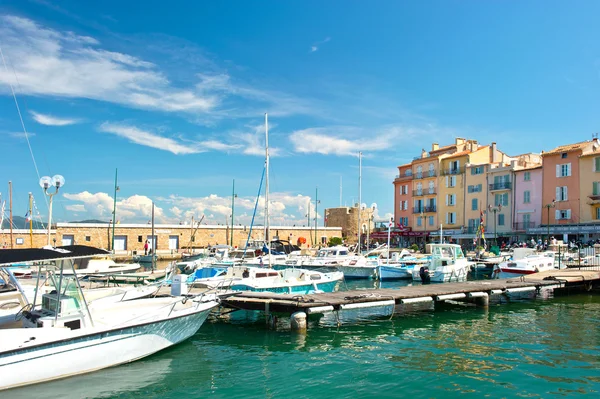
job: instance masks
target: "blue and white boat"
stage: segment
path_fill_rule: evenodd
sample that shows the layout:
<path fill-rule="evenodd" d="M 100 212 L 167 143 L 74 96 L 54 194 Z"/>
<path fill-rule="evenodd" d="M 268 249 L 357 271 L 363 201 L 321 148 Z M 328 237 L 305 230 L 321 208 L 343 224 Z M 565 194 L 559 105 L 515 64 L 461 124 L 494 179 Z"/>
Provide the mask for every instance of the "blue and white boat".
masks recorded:
<path fill-rule="evenodd" d="M 229 267 L 223 272 L 209 278 L 196 278 L 191 282 L 192 286 L 241 291 L 269 292 L 287 294 L 293 293 L 302 294 L 308 294 L 320 292 L 333 292 L 344 276 L 338 271 L 327 273 L 303 269 L 293 268 L 278 270 L 240 265 Z"/>

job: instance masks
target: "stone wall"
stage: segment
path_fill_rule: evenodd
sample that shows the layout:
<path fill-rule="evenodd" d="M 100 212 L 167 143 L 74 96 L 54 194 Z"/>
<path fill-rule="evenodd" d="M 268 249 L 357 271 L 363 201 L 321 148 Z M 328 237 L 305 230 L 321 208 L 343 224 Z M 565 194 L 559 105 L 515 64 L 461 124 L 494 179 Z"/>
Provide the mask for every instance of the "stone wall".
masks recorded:
<path fill-rule="evenodd" d="M 341 207 L 337 208 L 329 208 L 325 210 L 326 220 L 326 225 L 328 228 L 337 227 L 341 228 L 341 233 L 347 244 L 355 244 L 357 240 L 358 214 L 358 207 Z M 372 219 L 374 209 L 368 208 L 361 210 L 361 224 L 364 236 L 368 230 L 373 231 L 374 227 L 374 223 Z"/>

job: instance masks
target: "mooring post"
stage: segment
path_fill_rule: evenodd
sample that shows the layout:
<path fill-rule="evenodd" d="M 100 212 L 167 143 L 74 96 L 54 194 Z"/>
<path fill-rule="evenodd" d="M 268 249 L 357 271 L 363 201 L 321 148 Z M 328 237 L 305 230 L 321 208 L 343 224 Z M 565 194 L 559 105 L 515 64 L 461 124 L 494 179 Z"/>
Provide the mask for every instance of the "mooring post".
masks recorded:
<path fill-rule="evenodd" d="M 292 331 L 299 332 L 306 332 L 307 326 L 306 315 L 307 314 L 301 311 L 298 311 L 293 313 L 290 318 L 291 328 Z"/>

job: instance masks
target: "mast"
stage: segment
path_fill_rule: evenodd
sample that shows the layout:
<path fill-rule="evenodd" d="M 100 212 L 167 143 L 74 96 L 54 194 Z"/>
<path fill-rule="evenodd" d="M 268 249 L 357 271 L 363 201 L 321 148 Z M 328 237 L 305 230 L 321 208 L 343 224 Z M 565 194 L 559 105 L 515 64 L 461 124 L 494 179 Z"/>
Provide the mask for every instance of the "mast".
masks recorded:
<path fill-rule="evenodd" d="M 318 213 L 318 187 L 316 187 L 315 196 L 315 223 L 314 221 L 315 227 L 315 232 L 314 245 L 316 248 L 318 241 L 317 237 L 317 233 Z"/>
<path fill-rule="evenodd" d="M 10 181 L 8 182 L 9 186 L 9 205 L 10 235 L 10 242 L 11 240 L 10 248 L 13 249 L 13 224 L 12 203 L 12 182 Z"/>
<path fill-rule="evenodd" d="M 115 241 L 115 236 L 116 214 L 116 195 L 119 188 L 118 189 L 117 183 L 118 169 L 116 169 L 115 172 L 115 184 L 114 188 L 113 209 L 113 216 L 112 231 L 112 235 L 111 248 L 114 255 L 115 253 L 114 243 Z"/>
<path fill-rule="evenodd" d="M 32 215 L 33 207 L 33 197 L 31 191 L 29 194 L 29 213 L 30 241 L 30 248 L 33 248 L 33 238 L 32 225 L 33 213 Z"/>
<path fill-rule="evenodd" d="M 358 253 L 360 254 L 362 250 L 361 247 L 360 239 L 361 233 L 361 204 L 362 198 L 361 200 L 362 184 L 362 152 L 358 152 L 359 158 L 359 184 L 358 207 L 358 214 L 357 245 Z"/>
<path fill-rule="evenodd" d="M 153 273 L 155 269 L 156 246 L 156 241 L 154 233 L 154 202 L 152 202 L 152 206 L 151 221 L 152 225 L 151 226 L 152 248 L 151 261 L 151 272 Z"/>
<path fill-rule="evenodd" d="M 233 179 L 232 195 L 231 212 L 231 237 L 230 241 L 232 248 L 234 245 L 234 200 L 236 196 L 235 191 L 235 179 Z"/>
<path fill-rule="evenodd" d="M 266 164 L 265 177 L 266 177 L 265 184 L 265 217 L 266 221 L 265 226 L 265 238 L 267 242 L 268 254 L 268 267 L 271 268 L 271 247 L 270 242 L 269 219 L 269 155 L 268 132 L 268 116 L 265 112 L 265 138 Z"/>

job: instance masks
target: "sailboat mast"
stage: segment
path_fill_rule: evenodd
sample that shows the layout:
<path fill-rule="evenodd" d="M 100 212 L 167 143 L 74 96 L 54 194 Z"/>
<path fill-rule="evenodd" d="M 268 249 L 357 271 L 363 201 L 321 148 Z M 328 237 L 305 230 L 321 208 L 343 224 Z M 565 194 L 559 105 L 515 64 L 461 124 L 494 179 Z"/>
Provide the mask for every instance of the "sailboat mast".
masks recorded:
<path fill-rule="evenodd" d="M 362 152 L 359 152 L 359 184 L 358 207 L 358 219 L 357 238 L 358 252 L 360 255 L 361 251 L 361 244 L 360 240 L 361 234 L 361 204 L 362 200 L 361 196 L 362 190 Z"/>
<path fill-rule="evenodd" d="M 270 242 L 269 219 L 269 153 L 268 130 L 268 115 L 269 114 L 265 113 L 265 147 L 266 155 L 265 188 L 265 217 L 266 221 L 265 226 L 265 238 L 267 242 L 268 254 L 268 267 L 271 268 L 271 247 Z"/>
<path fill-rule="evenodd" d="M 9 188 L 9 209 L 10 215 L 9 213 L 10 223 L 10 239 L 11 245 L 10 243 L 10 248 L 13 249 L 13 223 L 12 202 L 12 182 L 10 181 L 8 182 Z"/>
<path fill-rule="evenodd" d="M 32 210 L 33 204 L 33 196 L 31 192 L 29 194 L 29 217 L 30 237 L 30 248 L 33 248 L 33 239 L 32 224 L 33 214 L 32 215 L 33 208 Z"/>
<path fill-rule="evenodd" d="M 154 202 L 152 202 L 152 207 L 151 220 L 152 224 L 151 228 L 152 244 L 151 265 L 151 269 L 152 273 L 153 273 L 155 269 L 156 243 L 154 232 Z"/>

